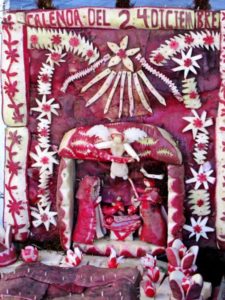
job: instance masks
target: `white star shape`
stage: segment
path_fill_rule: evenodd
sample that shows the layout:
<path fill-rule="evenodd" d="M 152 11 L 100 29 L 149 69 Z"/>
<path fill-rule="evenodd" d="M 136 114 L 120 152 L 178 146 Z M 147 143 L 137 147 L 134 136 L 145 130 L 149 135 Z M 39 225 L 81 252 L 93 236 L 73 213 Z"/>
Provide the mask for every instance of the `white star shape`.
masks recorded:
<path fill-rule="evenodd" d="M 187 78 L 189 72 L 191 72 L 195 74 L 197 74 L 195 67 L 196 68 L 200 68 L 200 67 L 196 61 L 202 58 L 202 55 L 191 56 L 192 54 L 192 48 L 190 48 L 188 52 L 185 54 L 182 50 L 181 53 L 182 57 L 180 59 L 176 58 L 172 58 L 179 66 L 175 68 L 171 69 L 174 71 L 184 71 L 184 77 L 186 80 L 186 76 Z"/>
<path fill-rule="evenodd" d="M 186 180 L 186 184 L 195 183 L 194 189 L 197 190 L 202 184 L 207 191 L 209 188 L 208 182 L 212 184 L 216 183 L 215 182 L 215 177 L 209 176 L 214 172 L 208 167 L 208 163 L 204 163 L 206 164 L 200 166 L 198 172 L 197 172 L 192 168 L 190 168 L 193 176 L 193 178 Z"/>
<path fill-rule="evenodd" d="M 62 48 L 60 47 L 55 47 L 55 49 L 53 49 L 49 48 L 50 53 L 46 54 L 48 57 L 46 61 L 46 62 L 50 64 L 51 67 L 55 66 L 53 65 L 55 64 L 59 66 L 60 64 L 61 63 L 66 61 L 62 58 L 68 53 L 62 53 Z"/>
<path fill-rule="evenodd" d="M 183 129 L 183 133 L 184 132 L 191 130 L 192 130 L 193 138 L 195 139 L 196 136 L 199 131 L 207 134 L 208 132 L 206 129 L 206 127 L 208 127 L 212 125 L 213 123 L 212 119 L 210 118 L 207 119 L 207 112 L 205 111 L 203 111 L 200 117 L 197 112 L 194 110 L 192 110 L 192 112 L 194 116 L 188 117 L 184 117 L 182 118 L 190 123 Z"/>
<path fill-rule="evenodd" d="M 129 70 L 132 72 L 134 71 L 133 64 L 133 63 L 129 57 L 134 55 L 140 51 L 140 48 L 135 48 L 127 50 L 126 51 L 128 44 L 128 36 L 125 36 L 121 41 L 119 46 L 115 43 L 111 42 L 107 42 L 107 44 L 110 49 L 115 55 L 110 60 L 108 64 L 108 67 L 110 67 L 114 66 L 118 64 L 122 61 L 123 65 Z"/>
<path fill-rule="evenodd" d="M 213 232 L 214 230 L 213 228 L 206 226 L 207 220 L 208 222 L 208 217 L 203 218 L 203 220 L 200 216 L 197 220 L 197 222 L 192 216 L 191 221 L 191 225 L 184 224 L 183 228 L 192 233 L 189 235 L 189 239 L 190 238 L 194 236 L 196 237 L 196 242 L 198 242 L 201 237 L 208 239 L 207 234 L 207 232 Z"/>
<path fill-rule="evenodd" d="M 34 167 L 40 168 L 40 171 L 41 173 L 47 170 L 52 174 L 53 172 L 53 164 L 58 164 L 58 160 L 53 156 L 58 152 L 53 151 L 49 151 L 48 148 L 43 149 L 42 150 L 38 144 L 35 148 L 36 152 L 37 153 L 31 152 L 30 155 L 35 161 L 35 163 L 31 165 Z"/>
<path fill-rule="evenodd" d="M 61 108 L 60 107 L 58 103 L 53 104 L 53 103 L 55 100 L 56 99 L 52 98 L 48 100 L 47 101 L 46 95 L 43 95 L 42 100 L 40 100 L 36 99 L 36 104 L 37 102 L 38 107 L 33 108 L 30 110 L 40 113 L 37 119 L 40 120 L 44 117 L 46 116 L 51 123 L 52 114 L 58 115 L 57 109 Z"/>
<path fill-rule="evenodd" d="M 57 212 L 50 211 L 50 205 L 52 204 L 49 204 L 44 208 L 38 205 L 38 209 L 33 208 L 31 211 L 31 215 L 37 220 L 33 220 L 32 223 L 34 227 L 38 227 L 43 224 L 44 225 L 46 230 L 49 231 L 50 225 L 50 224 L 54 224 L 52 225 L 56 226 L 56 222 L 55 217 L 57 214 Z"/>

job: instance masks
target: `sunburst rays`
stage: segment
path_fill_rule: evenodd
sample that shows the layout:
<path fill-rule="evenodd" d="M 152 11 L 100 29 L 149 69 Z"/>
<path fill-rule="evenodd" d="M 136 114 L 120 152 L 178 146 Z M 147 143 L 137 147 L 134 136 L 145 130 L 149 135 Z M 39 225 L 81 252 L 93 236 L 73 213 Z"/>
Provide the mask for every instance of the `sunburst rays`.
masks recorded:
<path fill-rule="evenodd" d="M 89 107 L 96 103 L 103 95 L 107 93 L 107 99 L 104 105 L 104 114 L 110 113 L 110 109 L 113 104 L 113 102 L 118 101 L 118 118 L 121 118 L 124 112 L 125 101 L 128 100 L 129 116 L 133 116 L 135 112 L 135 105 L 137 102 L 141 104 L 146 111 L 151 114 L 152 110 L 151 105 L 145 90 L 148 90 L 159 103 L 166 106 L 166 102 L 163 96 L 158 92 L 142 69 L 134 70 L 138 68 L 134 64 L 132 57 L 140 52 L 140 48 L 136 48 L 128 49 L 128 35 L 122 38 L 119 44 L 111 42 L 107 42 L 108 47 L 111 52 L 108 59 L 107 67 L 99 73 L 93 78 L 81 89 L 81 93 L 85 93 L 94 90 L 94 95 L 89 98 L 86 103 L 86 107 Z M 68 85 L 67 83 L 63 90 L 65 92 Z M 72 77 L 69 82 L 73 81 Z M 117 94 L 119 99 L 116 99 Z M 138 59 L 134 58 L 138 61 Z M 75 75 L 73 75 L 74 79 Z"/>
<path fill-rule="evenodd" d="M 119 92 L 119 97 L 118 118 L 121 118 L 123 112 L 125 97 L 126 94 L 129 106 L 129 115 L 133 116 L 135 111 L 135 107 L 134 90 L 139 98 L 140 102 L 147 112 L 152 113 L 152 109 L 148 99 L 145 92 L 146 87 L 150 92 L 161 105 L 166 105 L 166 102 L 164 98 L 154 87 L 143 71 L 133 72 L 123 70 L 118 72 L 107 68 L 100 73 L 94 78 L 89 81 L 82 89 L 81 92 L 84 93 L 98 84 L 101 80 L 105 79 L 96 92 L 86 103 L 86 108 L 92 105 L 102 97 L 105 93 L 109 91 L 108 95 L 107 100 L 104 107 L 104 114 L 107 114 L 109 111 L 117 91 Z"/>

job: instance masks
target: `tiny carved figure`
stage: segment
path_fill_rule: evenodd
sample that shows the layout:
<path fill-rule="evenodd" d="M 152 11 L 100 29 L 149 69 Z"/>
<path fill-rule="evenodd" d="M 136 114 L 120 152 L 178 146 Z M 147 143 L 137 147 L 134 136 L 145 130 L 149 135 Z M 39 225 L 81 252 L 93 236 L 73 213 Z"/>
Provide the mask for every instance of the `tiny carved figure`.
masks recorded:
<path fill-rule="evenodd" d="M 102 225 L 102 216 L 99 203 L 100 203 L 101 199 L 99 195 L 100 189 L 100 179 L 95 176 L 85 176 L 80 183 L 76 196 L 78 200 L 78 213 L 77 220 L 73 235 L 73 241 L 78 243 L 91 244 L 94 242 L 95 237 L 99 238 L 104 236 L 105 229 Z"/>
<path fill-rule="evenodd" d="M 133 235 L 136 230 L 141 226 L 141 219 L 139 215 L 131 208 L 132 206 L 125 207 L 121 197 L 117 197 L 116 201 L 111 204 L 113 205 L 109 206 L 103 206 L 102 210 L 105 218 L 105 228 L 107 228 L 110 232 L 110 239 L 113 240 L 118 240 L 122 241 L 127 240 L 133 240 Z"/>
<path fill-rule="evenodd" d="M 110 149 L 111 153 L 115 156 L 119 157 L 123 157 L 125 151 L 129 156 L 138 161 L 140 161 L 138 155 L 130 144 L 134 142 L 147 136 L 146 132 L 138 128 L 129 128 L 121 132 L 114 128 L 108 128 L 103 125 L 96 125 L 90 129 L 87 133 L 88 136 L 94 136 L 98 137 L 104 141 L 95 144 L 95 147 L 99 149 Z M 127 164 L 123 163 L 118 163 L 112 162 L 110 175 L 113 179 L 117 177 L 123 178 L 124 180 L 128 180 L 128 168 Z"/>
<path fill-rule="evenodd" d="M 139 197 L 140 205 L 140 214 L 142 218 L 143 222 L 140 232 L 140 239 L 146 242 L 155 244 L 161 246 L 166 246 L 167 228 L 166 221 L 162 211 L 161 204 L 161 199 L 158 188 L 155 187 L 155 183 L 151 178 L 151 180 L 144 178 L 144 182 L 145 188 L 136 188 L 140 195 Z"/>

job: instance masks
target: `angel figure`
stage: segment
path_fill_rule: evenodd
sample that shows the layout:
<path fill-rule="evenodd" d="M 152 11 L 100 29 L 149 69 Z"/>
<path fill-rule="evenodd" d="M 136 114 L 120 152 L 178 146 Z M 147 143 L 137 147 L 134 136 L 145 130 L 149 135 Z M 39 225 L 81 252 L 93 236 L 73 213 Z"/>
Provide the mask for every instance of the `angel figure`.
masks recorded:
<path fill-rule="evenodd" d="M 119 157 L 123 157 L 125 151 L 129 156 L 138 161 L 141 161 L 138 155 L 132 147 L 131 143 L 147 137 L 147 133 L 139 128 L 133 127 L 126 129 L 122 132 L 117 131 L 115 128 L 108 128 L 103 125 L 96 125 L 91 128 L 86 134 L 90 136 L 94 136 L 98 137 L 104 141 L 95 144 L 95 147 L 99 149 L 110 149 L 111 153 L 115 156 Z M 128 167 L 126 163 L 120 163 L 111 161 L 113 162 L 111 164 L 110 175 L 113 180 L 117 177 L 123 178 L 125 180 L 129 179 L 128 175 L 129 171 Z"/>

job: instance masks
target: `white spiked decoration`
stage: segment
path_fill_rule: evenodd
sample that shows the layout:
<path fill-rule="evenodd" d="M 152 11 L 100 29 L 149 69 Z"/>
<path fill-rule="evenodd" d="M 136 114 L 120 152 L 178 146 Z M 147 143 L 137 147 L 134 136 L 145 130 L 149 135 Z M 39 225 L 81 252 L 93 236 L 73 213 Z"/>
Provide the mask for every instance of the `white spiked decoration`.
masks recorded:
<path fill-rule="evenodd" d="M 71 249 L 67 250 L 65 259 L 65 263 L 70 266 L 74 267 L 78 266 L 81 262 L 83 257 L 83 255 L 81 251 L 78 247 L 75 247 L 73 252 Z"/>
<path fill-rule="evenodd" d="M 192 209 L 192 213 L 193 215 L 202 216 L 206 216 L 210 214 L 211 213 L 210 202 L 210 196 L 209 192 L 203 189 L 198 189 L 200 190 L 190 190 L 189 192 L 188 199 L 188 203 L 190 206 L 191 211 Z"/>
<path fill-rule="evenodd" d="M 46 54 L 48 57 L 46 61 L 46 62 L 50 64 L 51 68 L 52 67 L 55 65 L 59 66 L 61 63 L 65 62 L 64 56 L 65 57 L 67 53 L 62 53 L 63 49 L 61 47 L 57 47 L 56 49 L 49 48 L 50 53 Z"/>
<path fill-rule="evenodd" d="M 47 100 L 46 95 L 43 95 L 42 100 L 36 99 L 36 102 L 38 106 L 31 109 L 33 111 L 35 111 L 39 113 L 39 117 L 38 115 L 37 119 L 40 120 L 46 116 L 50 123 L 51 122 L 52 116 L 52 114 L 58 115 L 58 113 L 57 111 L 60 107 L 58 103 L 54 103 L 55 99 L 53 98 Z"/>
<path fill-rule="evenodd" d="M 212 118 L 207 118 L 207 112 L 205 111 L 203 111 L 201 115 L 197 115 L 199 114 L 195 111 L 197 110 L 192 110 L 192 112 L 193 116 L 185 117 L 182 118 L 189 123 L 183 130 L 183 132 L 185 132 L 191 130 L 193 135 L 194 140 L 195 139 L 198 132 L 201 132 L 207 134 L 208 132 L 206 128 L 212 125 L 213 125 L 213 123 Z"/>
<path fill-rule="evenodd" d="M 198 242 L 201 237 L 208 239 L 207 233 L 210 232 L 214 232 L 214 229 L 210 227 L 206 226 L 206 225 L 208 221 L 208 217 L 202 218 L 203 217 L 199 217 L 196 221 L 192 216 L 191 219 L 191 224 L 189 225 L 186 224 L 182 227 L 186 230 L 190 232 L 189 238 L 195 236 L 196 242 Z"/>
<path fill-rule="evenodd" d="M 52 175 L 53 171 L 53 166 L 54 164 L 58 164 L 58 160 L 53 156 L 58 152 L 53 151 L 49 151 L 47 148 L 43 149 L 42 150 L 38 144 L 35 148 L 36 152 L 37 153 L 31 152 L 30 153 L 31 158 L 35 160 L 35 163 L 32 164 L 32 167 L 35 167 L 40 169 L 40 173 L 45 172 L 43 171 L 48 170 Z"/>
<path fill-rule="evenodd" d="M 176 62 L 179 66 L 172 69 L 174 71 L 184 71 L 184 78 L 186 79 L 190 71 L 191 73 L 197 74 L 196 68 L 200 68 L 199 64 L 196 62 L 202 58 L 202 55 L 200 55 L 192 56 L 192 48 L 190 48 L 188 52 L 185 54 L 182 50 L 181 54 L 181 58 L 172 58 L 172 60 Z"/>
<path fill-rule="evenodd" d="M 38 208 L 34 208 L 34 206 L 31 210 L 31 215 L 34 219 L 32 222 L 32 223 L 34 227 L 38 227 L 42 225 L 44 225 L 45 228 L 48 232 L 51 224 L 55 226 L 57 225 L 55 218 L 58 212 L 50 211 L 50 204 L 49 204 L 44 208 L 38 205 Z"/>
<path fill-rule="evenodd" d="M 205 164 L 200 166 L 198 171 L 190 167 L 193 177 L 187 180 L 186 181 L 187 184 L 194 183 L 195 183 L 194 189 L 198 191 L 199 187 L 203 185 L 206 190 L 210 189 L 209 188 L 209 183 L 212 184 L 214 184 L 216 179 L 210 175 L 214 172 L 213 171 L 211 168 L 211 167 L 210 163 L 206 162 Z"/>
<path fill-rule="evenodd" d="M 103 56 L 104 57 L 100 59 L 96 62 L 87 68 L 80 71 L 76 72 L 68 77 L 66 79 L 63 84 L 61 88 L 61 91 L 65 93 L 70 83 L 76 80 L 78 80 L 86 76 L 92 72 L 93 72 L 103 64 L 107 62 L 110 58 L 109 54 L 107 54 Z"/>
<path fill-rule="evenodd" d="M 38 202 L 39 206 L 44 207 L 46 207 L 49 203 L 50 205 L 50 197 L 49 182 L 52 175 L 52 173 L 47 170 L 45 170 L 45 171 L 39 174 L 38 194 L 38 196 L 37 196 L 39 200 Z"/>
<path fill-rule="evenodd" d="M 182 82 L 182 91 L 184 102 L 185 107 L 188 108 L 196 109 L 200 108 L 202 104 L 201 105 L 200 97 L 197 90 L 197 83 L 195 78 L 190 78 L 188 79 L 184 79 Z"/>
<path fill-rule="evenodd" d="M 121 41 L 119 46 L 115 43 L 111 42 L 107 42 L 107 44 L 111 51 L 115 54 L 110 60 L 108 64 L 108 67 L 111 67 L 117 65 L 118 65 L 121 61 L 125 68 L 132 72 L 134 72 L 133 62 L 132 61 L 129 57 L 134 55 L 138 53 L 140 50 L 140 48 L 135 48 L 127 50 L 128 42 L 128 36 L 125 36 Z"/>
<path fill-rule="evenodd" d="M 51 143 L 50 142 L 50 123 L 48 119 L 41 119 L 38 123 L 37 129 L 38 131 L 38 143 L 41 148 L 49 148 Z"/>
<path fill-rule="evenodd" d="M 41 68 L 39 72 L 37 83 L 38 83 L 38 92 L 40 95 L 44 95 L 51 94 L 51 90 L 52 84 L 51 86 L 52 81 L 52 77 L 54 72 L 54 67 L 48 64 L 43 63 Z"/>
<path fill-rule="evenodd" d="M 151 52 L 150 58 L 150 62 L 158 66 L 162 66 L 170 59 L 178 53 L 182 51 L 187 50 L 190 48 L 203 48 L 215 50 L 220 50 L 220 33 L 212 31 L 207 30 L 205 31 L 195 32 L 193 31 L 186 33 L 183 35 L 180 34 L 175 36 L 168 40 L 158 48 Z"/>
<path fill-rule="evenodd" d="M 165 75 L 151 66 L 141 54 L 139 52 L 139 54 L 135 56 L 135 59 L 140 62 L 143 68 L 151 74 L 158 78 L 168 86 L 176 99 L 179 101 L 183 101 L 183 99 L 177 87 L 172 80 L 171 80 Z"/>
<path fill-rule="evenodd" d="M 197 164 L 202 165 L 207 160 L 208 146 L 209 142 L 209 138 L 208 134 L 202 133 L 199 132 L 196 137 L 194 149 L 193 155 L 195 160 Z"/>

